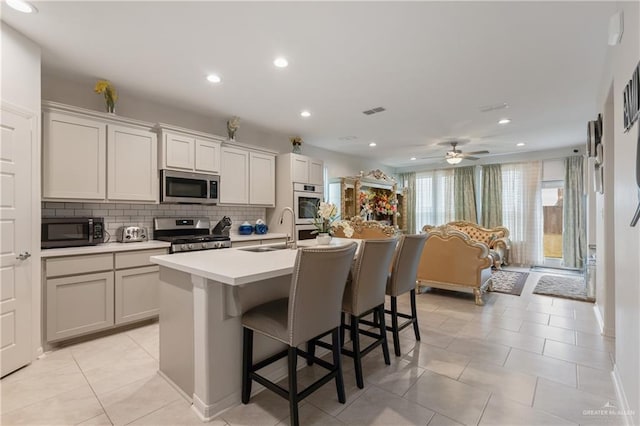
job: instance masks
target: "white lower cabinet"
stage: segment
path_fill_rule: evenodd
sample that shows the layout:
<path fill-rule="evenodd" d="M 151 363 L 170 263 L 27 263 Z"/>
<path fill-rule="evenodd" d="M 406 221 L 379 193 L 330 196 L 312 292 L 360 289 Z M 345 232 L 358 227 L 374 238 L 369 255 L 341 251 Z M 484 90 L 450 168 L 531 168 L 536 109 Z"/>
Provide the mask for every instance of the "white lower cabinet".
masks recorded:
<path fill-rule="evenodd" d="M 46 258 L 43 263 L 43 273 L 46 290 L 45 296 L 46 342 L 55 342 L 128 323 L 155 317 L 159 312 L 158 303 L 159 267 L 149 262 L 149 257 L 168 253 L 168 249 L 149 249 L 112 253 Z"/>

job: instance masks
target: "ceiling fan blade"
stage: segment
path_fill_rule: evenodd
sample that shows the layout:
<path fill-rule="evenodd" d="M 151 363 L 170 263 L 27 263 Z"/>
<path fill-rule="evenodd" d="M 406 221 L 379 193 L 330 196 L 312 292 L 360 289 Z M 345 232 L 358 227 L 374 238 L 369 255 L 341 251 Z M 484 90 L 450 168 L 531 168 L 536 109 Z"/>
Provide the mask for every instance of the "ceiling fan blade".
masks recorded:
<path fill-rule="evenodd" d="M 466 155 L 464 155 L 461 157 L 467 160 L 475 160 L 473 161 L 480 159 L 477 157 L 470 156 Z"/>
<path fill-rule="evenodd" d="M 421 159 L 438 159 L 442 158 L 442 155 L 437 155 L 439 156 L 422 157 L 419 158 Z"/>
<path fill-rule="evenodd" d="M 485 150 L 481 150 L 483 151 L 477 151 L 465 153 L 467 155 L 476 155 L 485 154 L 489 154 L 489 151 Z"/>

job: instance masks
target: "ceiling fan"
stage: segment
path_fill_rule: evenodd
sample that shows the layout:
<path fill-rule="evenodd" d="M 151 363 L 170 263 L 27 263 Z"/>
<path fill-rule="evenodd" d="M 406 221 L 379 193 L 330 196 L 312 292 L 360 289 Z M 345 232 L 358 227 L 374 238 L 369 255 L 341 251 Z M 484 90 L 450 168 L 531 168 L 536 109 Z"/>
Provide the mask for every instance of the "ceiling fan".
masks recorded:
<path fill-rule="evenodd" d="M 449 141 L 437 143 L 444 146 L 451 145 L 451 150 L 446 152 L 445 159 L 449 164 L 456 164 L 460 163 L 463 159 L 474 160 L 474 161 L 479 159 L 478 157 L 474 157 L 474 155 L 489 154 L 489 151 L 486 150 L 464 153 L 460 150 L 456 148 L 458 145 L 462 145 L 468 143 L 468 141 Z M 433 157 L 424 157 L 427 158 L 435 158 Z"/>

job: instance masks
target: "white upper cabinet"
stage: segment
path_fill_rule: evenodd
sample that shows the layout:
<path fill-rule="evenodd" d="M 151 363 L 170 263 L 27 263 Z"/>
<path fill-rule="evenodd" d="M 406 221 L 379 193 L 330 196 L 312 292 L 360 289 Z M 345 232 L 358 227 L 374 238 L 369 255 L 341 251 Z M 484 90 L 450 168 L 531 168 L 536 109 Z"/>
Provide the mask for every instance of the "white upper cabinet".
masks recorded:
<path fill-rule="evenodd" d="M 319 184 L 323 184 L 323 161 L 314 159 L 303 155 L 291 153 L 291 172 L 292 182 L 298 183 Z"/>
<path fill-rule="evenodd" d="M 139 121 L 51 102 L 43 102 L 43 123 L 42 188 L 44 200 L 158 202 L 157 144 L 157 136 L 149 123 Z"/>
<path fill-rule="evenodd" d="M 107 169 L 108 183 L 107 187 L 108 193 L 106 197 L 110 200 L 145 201 L 156 202 L 158 198 L 157 140 L 157 135 L 149 130 L 137 129 L 114 125 L 108 125 L 108 156 Z"/>
<path fill-rule="evenodd" d="M 275 156 L 273 155 L 258 153 L 254 152 L 250 152 L 250 173 L 249 196 L 249 204 L 256 205 L 275 206 Z"/>
<path fill-rule="evenodd" d="M 221 204 L 249 204 L 249 151 L 233 147 L 221 147 L 221 166 L 220 189 L 220 195 L 219 199 Z"/>
<path fill-rule="evenodd" d="M 221 141 L 212 135 L 168 125 L 164 124 L 158 124 L 158 128 L 161 140 L 161 145 L 159 159 L 159 165 L 160 169 L 167 169 L 174 170 L 216 174 L 220 174 L 220 155 Z"/>
<path fill-rule="evenodd" d="M 42 187 L 44 199 L 72 199 L 105 200 L 106 196 L 106 122 L 89 118 L 85 118 L 52 111 L 45 111 L 43 118 L 44 127 L 42 173 Z"/>

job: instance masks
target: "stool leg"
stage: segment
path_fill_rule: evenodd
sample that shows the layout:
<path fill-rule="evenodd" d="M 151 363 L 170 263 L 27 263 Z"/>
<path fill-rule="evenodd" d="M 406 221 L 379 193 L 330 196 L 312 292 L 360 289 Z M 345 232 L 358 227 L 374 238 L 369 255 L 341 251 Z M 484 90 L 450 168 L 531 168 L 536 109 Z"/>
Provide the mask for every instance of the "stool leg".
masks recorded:
<path fill-rule="evenodd" d="M 313 339 L 308 342 L 307 343 L 307 351 L 308 355 L 307 360 L 307 365 L 311 367 L 314 363 L 313 358 L 315 357 L 315 353 L 316 345 L 315 339 Z"/>
<path fill-rule="evenodd" d="M 338 329 L 334 329 L 332 333 L 332 342 L 333 362 L 334 366 L 337 370 L 336 377 L 335 376 L 336 388 L 339 402 L 343 404 L 346 402 L 345 392 L 342 368 L 342 363 L 341 352 L 342 344 L 340 344 L 339 331 Z"/>
<path fill-rule="evenodd" d="M 382 345 L 384 360 L 386 365 L 390 365 L 390 360 L 386 329 L 384 311 L 384 304 L 381 304 L 374 312 L 376 313 L 379 320 L 379 327 L 380 333 L 382 337 Z"/>
<path fill-rule="evenodd" d="M 354 315 L 350 315 L 351 327 L 351 332 L 353 347 L 353 352 L 356 380 L 358 388 L 362 389 L 364 388 L 362 366 L 361 359 L 362 357 L 360 349 L 359 334 L 359 318 Z"/>
<path fill-rule="evenodd" d="M 341 312 L 341 316 L 340 335 L 340 347 L 341 349 L 344 345 L 345 339 L 345 329 L 346 325 L 345 324 L 345 313 L 343 312 Z"/>
<path fill-rule="evenodd" d="M 415 337 L 417 341 L 420 341 L 420 334 L 419 330 L 417 313 L 416 304 L 416 293 L 415 289 L 414 289 L 410 291 L 411 308 L 411 312 L 414 331 Z"/>
<path fill-rule="evenodd" d="M 298 411 L 298 404 L 297 381 L 297 348 L 290 346 L 288 352 L 288 372 L 289 394 L 290 415 L 291 425 L 294 426 L 299 426 Z"/>
<path fill-rule="evenodd" d="M 400 356 L 401 354 L 400 350 L 399 337 L 398 313 L 397 304 L 397 299 L 395 296 L 391 296 L 391 309 L 392 329 L 394 348 L 394 352 L 396 356 Z"/>
<path fill-rule="evenodd" d="M 243 327 L 243 351 L 242 374 L 242 403 L 247 404 L 250 399 L 252 381 L 250 374 L 252 368 L 253 330 Z"/>

